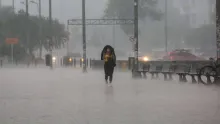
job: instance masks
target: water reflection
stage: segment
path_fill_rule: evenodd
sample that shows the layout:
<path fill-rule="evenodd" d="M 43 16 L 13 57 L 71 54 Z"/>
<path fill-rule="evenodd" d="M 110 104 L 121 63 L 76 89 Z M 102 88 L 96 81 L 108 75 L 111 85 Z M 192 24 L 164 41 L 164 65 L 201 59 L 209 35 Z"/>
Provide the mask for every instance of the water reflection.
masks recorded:
<path fill-rule="evenodd" d="M 112 87 L 106 86 L 105 88 L 106 102 L 109 103 L 113 102 L 114 100 L 114 87 Z"/>

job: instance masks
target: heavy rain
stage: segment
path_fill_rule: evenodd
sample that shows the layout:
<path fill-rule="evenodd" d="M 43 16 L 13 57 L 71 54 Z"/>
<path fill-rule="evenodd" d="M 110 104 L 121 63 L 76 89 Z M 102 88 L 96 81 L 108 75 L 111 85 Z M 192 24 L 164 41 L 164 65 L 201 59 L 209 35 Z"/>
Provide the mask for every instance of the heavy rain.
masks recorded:
<path fill-rule="evenodd" d="M 219 28 L 220 2 L 216 0 L 0 0 L 0 124 L 125 124 L 220 124 L 220 119 L 220 35 Z"/>

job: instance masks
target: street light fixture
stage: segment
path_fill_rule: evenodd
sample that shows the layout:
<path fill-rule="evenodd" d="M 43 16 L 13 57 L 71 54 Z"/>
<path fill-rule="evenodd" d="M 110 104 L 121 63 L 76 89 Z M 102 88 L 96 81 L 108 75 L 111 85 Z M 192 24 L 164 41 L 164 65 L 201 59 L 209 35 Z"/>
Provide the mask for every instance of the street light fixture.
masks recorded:
<path fill-rule="evenodd" d="M 20 3 L 24 5 L 26 5 L 25 2 L 21 1 Z"/>
<path fill-rule="evenodd" d="M 53 40 L 52 36 L 53 38 L 52 34 L 53 36 L 52 31 L 53 31 L 52 26 L 52 0 L 49 0 L 49 21 L 50 33 L 49 40 L 50 38 L 49 43 L 50 41 L 49 45 L 50 49 L 49 47 L 49 53 L 52 57 L 52 47 L 53 43 L 52 45 Z M 50 68 L 53 69 L 53 67 L 52 62 Z"/>
<path fill-rule="evenodd" d="M 39 8 L 39 3 L 38 3 L 34 1 L 29 1 L 29 3 L 31 3 L 36 4 Z M 22 1 L 20 3 L 24 5 L 27 5 L 26 2 Z M 29 4 L 28 3 L 28 5 L 29 5 Z"/>
<path fill-rule="evenodd" d="M 38 5 L 38 3 L 32 0 L 30 2 Z"/>
<path fill-rule="evenodd" d="M 30 31 L 29 26 L 29 7 L 28 0 L 26 0 L 26 2 L 23 1 L 21 2 L 20 3 L 26 6 L 26 22 L 27 20 L 26 25 L 26 43 L 27 43 L 26 47 L 27 49 L 27 53 L 30 54 L 29 47 L 29 29 Z"/>

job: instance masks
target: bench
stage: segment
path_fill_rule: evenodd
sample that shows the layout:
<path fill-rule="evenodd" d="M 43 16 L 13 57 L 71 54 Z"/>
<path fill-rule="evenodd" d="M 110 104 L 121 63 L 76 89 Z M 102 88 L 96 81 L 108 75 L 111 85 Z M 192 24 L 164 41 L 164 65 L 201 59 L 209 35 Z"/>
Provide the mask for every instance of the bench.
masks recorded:
<path fill-rule="evenodd" d="M 159 79 L 159 73 L 161 73 L 163 65 L 162 67 L 162 64 L 155 64 L 151 63 L 150 65 L 149 72 L 151 75 L 151 79 Z M 156 74 L 156 78 L 155 76 Z"/>
<path fill-rule="evenodd" d="M 174 65 L 171 63 L 167 63 L 163 64 L 163 65 L 161 73 L 164 75 L 164 81 L 169 81 L 173 80 L 172 75 L 174 72 Z M 169 78 L 168 79 L 168 77 L 169 77 Z"/>
<path fill-rule="evenodd" d="M 147 76 L 147 72 L 149 72 L 150 66 L 149 64 L 143 64 L 142 67 L 142 72 L 141 70 L 143 78 L 145 78 L 146 80 Z"/>
<path fill-rule="evenodd" d="M 175 64 L 175 65 L 174 69 L 175 67 L 175 72 L 179 77 L 179 82 L 187 82 L 187 78 L 186 77 L 188 73 L 189 75 L 190 69 L 190 65 L 182 63 Z"/>

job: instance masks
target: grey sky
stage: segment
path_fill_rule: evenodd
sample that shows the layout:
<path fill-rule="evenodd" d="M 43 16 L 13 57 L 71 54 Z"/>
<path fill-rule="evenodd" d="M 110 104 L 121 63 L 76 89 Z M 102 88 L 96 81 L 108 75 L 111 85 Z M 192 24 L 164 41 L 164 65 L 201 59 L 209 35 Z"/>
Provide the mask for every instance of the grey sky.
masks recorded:
<path fill-rule="evenodd" d="M 74 18 L 80 18 L 81 16 L 81 1 L 83 0 L 52 0 L 53 5 L 53 17 L 58 18 L 61 22 L 65 23 L 67 19 Z M 103 13 L 104 8 L 105 10 L 106 2 L 107 0 L 86 0 L 86 12 L 87 18 L 99 18 Z M 42 13 L 44 16 L 48 16 L 48 1 L 50 0 L 42 0 Z M 26 0 L 15 0 L 15 6 L 16 10 L 23 9 L 25 8 L 25 5 L 19 3 Z M 30 14 L 38 14 L 37 6 L 34 4 L 30 4 Z M 3 5 L 10 5 L 12 4 L 12 0 L 2 0 Z M 35 0 L 33 1 L 37 1 L 39 0 Z"/>

